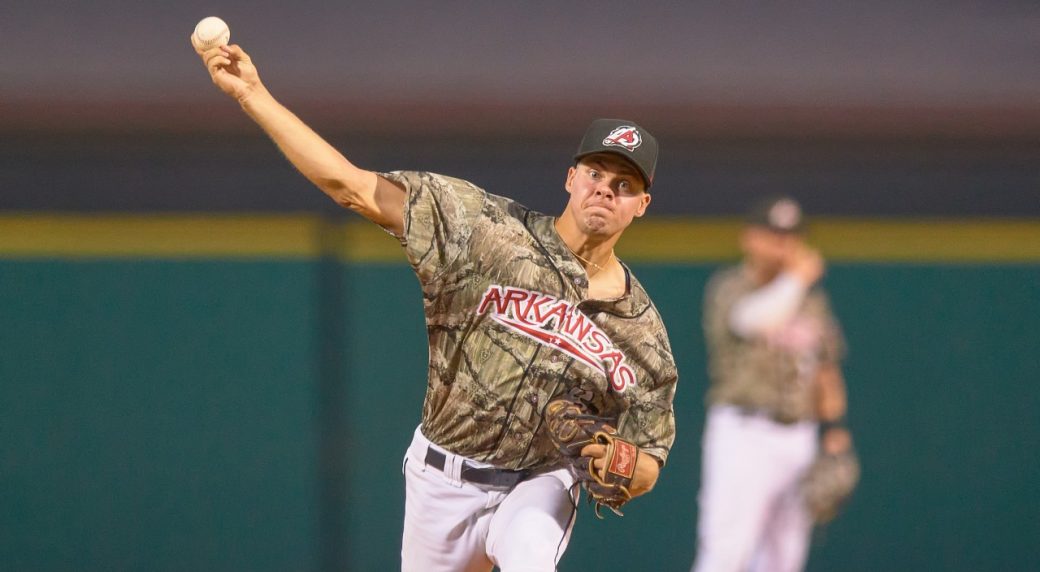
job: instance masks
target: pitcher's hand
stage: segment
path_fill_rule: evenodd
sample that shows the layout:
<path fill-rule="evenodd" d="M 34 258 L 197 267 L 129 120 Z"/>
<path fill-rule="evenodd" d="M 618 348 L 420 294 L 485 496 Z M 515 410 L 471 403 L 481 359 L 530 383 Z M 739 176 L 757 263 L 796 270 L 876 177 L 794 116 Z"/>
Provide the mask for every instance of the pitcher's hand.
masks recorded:
<path fill-rule="evenodd" d="M 238 44 L 227 46 L 218 46 L 205 51 L 199 54 L 207 69 L 214 83 L 225 93 L 241 103 L 256 93 L 266 91 L 260 80 L 257 70 L 251 59 Z"/>

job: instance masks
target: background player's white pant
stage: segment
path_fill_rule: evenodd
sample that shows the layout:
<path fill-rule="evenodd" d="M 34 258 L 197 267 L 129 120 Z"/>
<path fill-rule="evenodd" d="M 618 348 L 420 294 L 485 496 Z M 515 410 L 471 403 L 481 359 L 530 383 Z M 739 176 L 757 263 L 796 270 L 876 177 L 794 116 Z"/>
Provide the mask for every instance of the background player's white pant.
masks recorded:
<path fill-rule="evenodd" d="M 402 572 L 486 572 L 496 565 L 504 572 L 552 572 L 567 546 L 576 513 L 577 487 L 571 489 L 574 479 L 567 468 L 530 477 L 509 491 L 490 489 L 457 480 L 462 461 L 476 467 L 489 467 L 484 464 L 452 454 L 429 442 L 417 429 L 404 461 L 406 488 L 405 522 L 402 543 Z M 430 446 L 446 455 L 445 471 L 426 466 L 425 456 Z"/>
<path fill-rule="evenodd" d="M 699 498 L 698 547 L 694 572 L 733 572 L 751 570 L 766 572 L 794 572 L 804 568 L 813 523 L 799 489 L 799 481 L 814 459 L 817 448 L 817 424 L 810 421 L 785 426 L 759 414 L 748 414 L 730 406 L 716 405 L 709 408 L 703 442 L 702 480 Z"/>

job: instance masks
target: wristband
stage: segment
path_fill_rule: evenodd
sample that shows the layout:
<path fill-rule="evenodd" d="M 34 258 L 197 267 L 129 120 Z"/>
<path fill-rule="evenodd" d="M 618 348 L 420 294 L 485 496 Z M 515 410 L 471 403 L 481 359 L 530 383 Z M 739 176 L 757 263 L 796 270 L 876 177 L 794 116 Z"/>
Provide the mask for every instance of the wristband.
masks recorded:
<path fill-rule="evenodd" d="M 832 429 L 846 429 L 846 426 L 844 417 L 833 420 L 819 420 L 819 431 L 821 434 L 826 432 Z"/>

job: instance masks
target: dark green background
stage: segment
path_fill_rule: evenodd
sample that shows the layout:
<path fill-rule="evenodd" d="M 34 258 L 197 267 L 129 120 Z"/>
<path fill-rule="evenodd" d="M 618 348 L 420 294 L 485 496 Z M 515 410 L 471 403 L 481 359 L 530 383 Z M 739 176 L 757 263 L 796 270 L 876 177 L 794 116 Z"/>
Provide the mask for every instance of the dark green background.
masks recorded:
<path fill-rule="evenodd" d="M 347 264 L 326 260 L 3 260 L 0 267 L 0 568 L 7 570 L 393 570 L 398 564 L 403 498 L 400 458 L 420 415 L 427 352 L 418 285 L 406 265 Z M 850 421 L 863 460 L 864 478 L 846 513 L 820 537 L 811 554 L 810 570 L 1003 570 L 1028 568 L 1040 560 L 1039 463 L 1033 450 L 1040 439 L 1040 358 L 1040 265 L 834 264 L 826 281 L 849 342 Z M 560 570 L 687 570 L 692 561 L 705 376 L 699 317 L 703 284 L 715 265 L 637 265 L 633 266 L 664 315 L 681 373 L 676 401 L 678 438 L 657 490 L 630 505 L 624 518 L 599 521 L 584 511 Z"/>

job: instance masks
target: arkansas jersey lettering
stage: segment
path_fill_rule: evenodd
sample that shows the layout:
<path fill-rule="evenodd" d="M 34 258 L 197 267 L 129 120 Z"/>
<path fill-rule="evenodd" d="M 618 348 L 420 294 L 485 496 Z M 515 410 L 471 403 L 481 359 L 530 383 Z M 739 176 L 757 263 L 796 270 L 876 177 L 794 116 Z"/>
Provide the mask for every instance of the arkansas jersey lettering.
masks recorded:
<path fill-rule="evenodd" d="M 541 343 L 574 357 L 597 369 L 603 369 L 612 388 L 620 393 L 636 382 L 635 372 L 625 363 L 626 356 L 615 347 L 609 337 L 596 326 L 594 322 L 570 303 L 542 293 L 516 288 L 491 285 L 485 293 L 477 310 L 477 314 L 490 313 L 491 319 Z"/>

